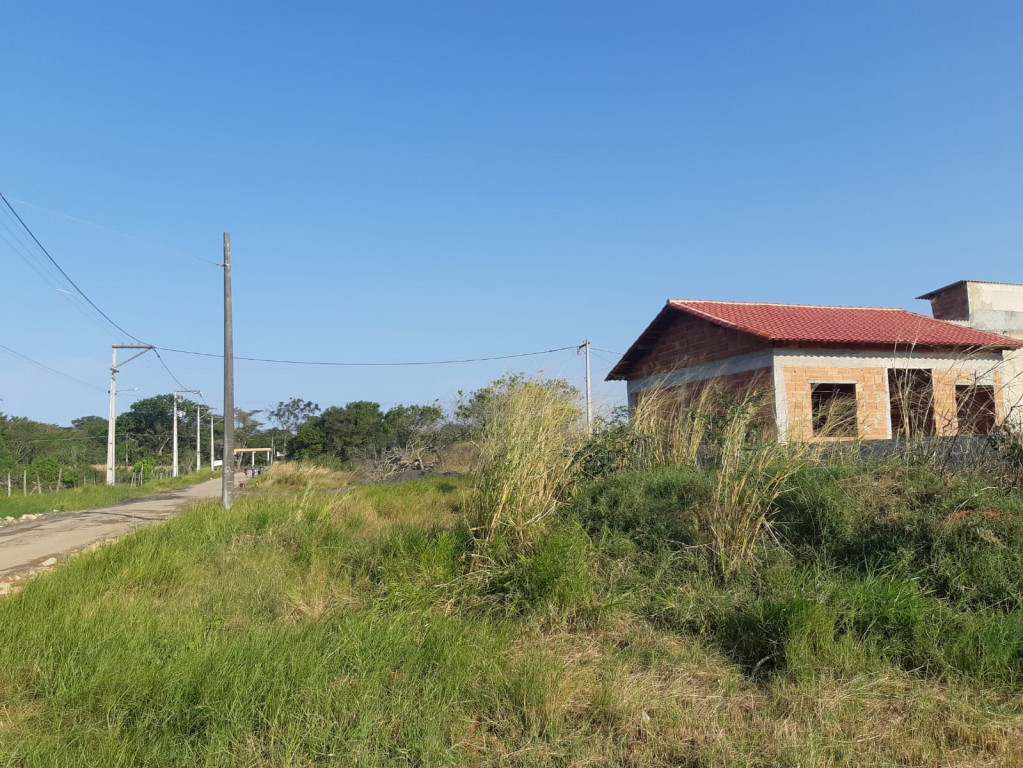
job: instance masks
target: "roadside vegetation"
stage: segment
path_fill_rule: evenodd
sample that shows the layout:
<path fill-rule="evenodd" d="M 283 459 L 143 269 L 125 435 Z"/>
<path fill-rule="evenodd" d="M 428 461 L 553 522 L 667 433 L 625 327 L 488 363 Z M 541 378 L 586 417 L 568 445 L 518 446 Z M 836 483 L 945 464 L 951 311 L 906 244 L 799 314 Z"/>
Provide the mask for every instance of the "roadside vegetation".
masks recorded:
<path fill-rule="evenodd" d="M 780 445 L 763 434 L 756 400 L 741 397 L 699 415 L 662 400 L 659 417 L 607 423 L 589 440 L 580 425 L 572 391 L 554 384 L 516 378 L 495 383 L 476 415 L 477 472 L 463 477 L 430 476 L 400 484 L 356 485 L 351 475 L 313 466 L 276 465 L 251 485 L 262 492 L 238 501 L 228 513 L 211 503 L 67 563 L 0 603 L 0 764 L 24 766 L 388 766 L 1014 766 L 1023 764 L 1023 505 L 1005 449 L 970 467 L 898 457 L 871 461 L 816 454 L 809 446 Z"/>

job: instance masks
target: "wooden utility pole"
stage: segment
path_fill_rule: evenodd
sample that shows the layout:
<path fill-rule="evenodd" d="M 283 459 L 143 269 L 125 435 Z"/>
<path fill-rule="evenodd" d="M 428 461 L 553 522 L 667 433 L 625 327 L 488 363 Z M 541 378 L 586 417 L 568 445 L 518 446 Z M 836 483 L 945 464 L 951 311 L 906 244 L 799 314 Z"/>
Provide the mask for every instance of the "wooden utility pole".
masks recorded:
<path fill-rule="evenodd" d="M 233 500 L 234 482 L 234 397 L 232 308 L 230 250 L 230 235 L 226 231 L 223 235 L 224 304 L 224 427 L 222 477 L 222 504 L 224 509 L 230 509 Z"/>

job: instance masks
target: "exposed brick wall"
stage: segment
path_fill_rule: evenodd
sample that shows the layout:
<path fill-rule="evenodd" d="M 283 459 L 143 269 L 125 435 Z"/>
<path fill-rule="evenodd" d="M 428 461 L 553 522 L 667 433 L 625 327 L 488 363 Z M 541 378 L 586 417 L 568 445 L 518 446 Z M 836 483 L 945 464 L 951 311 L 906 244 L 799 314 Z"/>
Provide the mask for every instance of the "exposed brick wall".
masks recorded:
<path fill-rule="evenodd" d="M 814 441 L 813 430 L 811 392 L 813 383 L 852 383 L 856 384 L 857 420 L 860 439 L 884 439 L 888 437 L 889 404 L 887 397 L 887 373 L 882 367 L 817 367 L 785 366 L 782 371 L 785 388 L 789 423 L 788 438 L 797 441 Z M 846 440 L 854 438 L 823 438 L 830 440 Z"/>
<path fill-rule="evenodd" d="M 785 386 L 788 415 L 788 438 L 796 441 L 840 440 L 853 438 L 814 438 L 812 428 L 811 387 L 817 383 L 841 383 L 850 382 L 856 384 L 858 439 L 884 439 L 889 436 L 890 404 L 887 383 L 887 369 L 883 367 L 847 367 L 785 366 L 782 371 Z M 956 384 L 975 384 L 978 380 L 978 375 L 987 372 L 961 368 L 949 369 L 933 369 L 933 399 L 935 432 L 939 435 L 956 435 L 959 431 L 955 394 Z M 996 421 L 1000 423 L 1004 418 L 1001 373 L 996 370 L 987 380 L 993 380 L 996 396 Z"/>
<path fill-rule="evenodd" d="M 628 379 L 633 380 L 710 362 L 715 362 L 739 355 L 765 350 L 769 347 L 764 341 L 749 334 L 718 326 L 704 320 L 679 312 L 658 338 L 653 349 L 648 352 L 631 371 Z"/>
<path fill-rule="evenodd" d="M 965 321 L 969 320 L 969 309 L 968 286 L 964 283 L 949 288 L 931 298 L 932 316 L 937 319 Z"/>
<path fill-rule="evenodd" d="M 955 395 L 956 385 L 972 385 L 978 383 L 977 371 L 967 369 L 954 369 L 950 370 L 933 370 L 935 411 L 935 427 L 938 435 L 954 435 L 959 433 L 959 428 Z M 993 383 L 995 395 L 995 423 L 1001 423 L 1004 419 L 1004 401 L 1001 372 L 995 369 L 986 383 Z"/>

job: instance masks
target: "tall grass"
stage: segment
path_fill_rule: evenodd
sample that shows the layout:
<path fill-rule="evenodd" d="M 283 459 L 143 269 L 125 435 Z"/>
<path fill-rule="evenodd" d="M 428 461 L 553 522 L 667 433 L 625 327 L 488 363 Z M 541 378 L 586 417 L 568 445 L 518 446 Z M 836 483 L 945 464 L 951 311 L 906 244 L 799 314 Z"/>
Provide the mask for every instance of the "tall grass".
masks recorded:
<path fill-rule="evenodd" d="M 726 414 L 717 444 L 718 452 L 712 501 L 697 508 L 700 529 L 705 533 L 711 562 L 717 574 L 723 578 L 754 563 L 757 548 L 770 529 L 770 517 L 775 510 L 777 501 L 793 477 L 810 460 L 815 447 L 808 443 L 779 442 L 773 431 L 764 429 L 762 417 L 765 405 L 765 395 L 750 391 L 736 401 Z"/>
<path fill-rule="evenodd" d="M 704 548 L 711 566 L 721 579 L 755 565 L 757 548 L 770 529 L 770 518 L 777 500 L 795 473 L 815 456 L 817 448 L 807 443 L 780 441 L 764 415 L 770 413 L 770 395 L 761 388 L 752 387 L 730 392 L 709 385 L 682 389 L 657 388 L 643 394 L 632 416 L 631 429 L 635 438 L 632 442 L 641 452 L 634 462 L 651 468 L 702 467 L 713 473 L 713 486 L 708 498 L 685 514 L 694 515 L 700 543 Z M 839 430 L 843 422 L 832 418 L 831 426 Z"/>
<path fill-rule="evenodd" d="M 505 537 L 516 546 L 526 546 L 542 532 L 543 525 L 568 495 L 574 480 L 574 463 L 576 454 L 587 438 L 581 423 L 581 412 L 573 396 L 562 387 L 546 382 L 513 379 L 504 382 L 494 393 L 487 406 L 486 418 L 478 440 L 479 459 L 474 470 L 473 490 L 466 503 L 470 521 L 480 540 L 485 544 L 497 536 Z"/>
<path fill-rule="evenodd" d="M 351 485 L 356 473 L 311 463 L 302 463 L 291 461 L 276 464 L 266 469 L 263 473 L 247 482 L 250 487 L 268 491 L 316 489 L 321 490 L 339 490 Z"/>
<path fill-rule="evenodd" d="M 680 388 L 654 387 L 643 392 L 630 418 L 630 426 L 640 451 L 635 461 L 650 469 L 695 465 L 712 430 L 723 396 L 720 391 L 711 386 L 704 386 L 686 396 Z"/>

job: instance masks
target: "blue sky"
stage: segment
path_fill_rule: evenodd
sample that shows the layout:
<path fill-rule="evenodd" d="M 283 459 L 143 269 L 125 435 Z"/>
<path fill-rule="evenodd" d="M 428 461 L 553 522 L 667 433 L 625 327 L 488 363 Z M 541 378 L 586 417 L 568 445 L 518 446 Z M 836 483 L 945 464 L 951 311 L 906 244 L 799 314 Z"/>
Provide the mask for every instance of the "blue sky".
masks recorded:
<path fill-rule="evenodd" d="M 669 297 L 898 306 L 928 311 L 914 296 L 961 278 L 1023 283 L 1023 103 L 1023 6 L 1009 2 L 588 2 L 77 3 L 18 3 L 5 9 L 0 188 L 54 257 L 94 302 L 131 334 L 161 346 L 217 353 L 221 338 L 220 233 L 232 232 L 237 350 L 238 355 L 362 362 L 447 359 L 522 353 L 592 341 L 599 350 L 624 351 Z M 78 415 L 105 414 L 110 344 L 129 340 L 88 313 L 0 212 L 4 345 L 96 386 L 92 389 L 52 376 L 0 351 L 0 411 L 65 424 Z M 413 368 L 300 368 L 238 362 L 236 399 L 243 408 L 262 408 L 295 395 L 327 405 L 368 398 L 385 404 L 443 401 L 512 370 L 582 378 L 582 358 L 567 352 L 503 362 Z M 210 404 L 222 401 L 219 361 L 164 352 L 164 359 L 185 386 L 203 389 Z M 176 386 L 149 355 L 124 368 L 119 406 Z M 606 404 L 622 400 L 625 385 L 600 383 L 594 393 Z M 599 351 L 592 361 L 597 382 L 614 363 L 614 355 Z"/>

